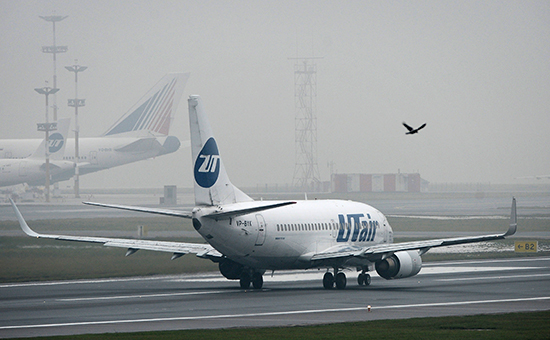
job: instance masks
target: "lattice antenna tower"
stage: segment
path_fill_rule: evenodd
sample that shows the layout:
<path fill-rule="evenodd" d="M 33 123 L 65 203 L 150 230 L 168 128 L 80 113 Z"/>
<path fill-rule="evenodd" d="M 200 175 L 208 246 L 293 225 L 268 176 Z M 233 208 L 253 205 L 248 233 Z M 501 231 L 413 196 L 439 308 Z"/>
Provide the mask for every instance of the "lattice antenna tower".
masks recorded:
<path fill-rule="evenodd" d="M 317 79 L 316 60 L 323 57 L 306 57 L 304 58 L 289 58 L 295 61 L 294 75 L 295 87 L 295 158 L 296 160 L 293 178 L 293 186 L 302 190 L 315 190 L 320 182 L 319 170 L 317 160 L 317 118 L 316 113 Z"/>

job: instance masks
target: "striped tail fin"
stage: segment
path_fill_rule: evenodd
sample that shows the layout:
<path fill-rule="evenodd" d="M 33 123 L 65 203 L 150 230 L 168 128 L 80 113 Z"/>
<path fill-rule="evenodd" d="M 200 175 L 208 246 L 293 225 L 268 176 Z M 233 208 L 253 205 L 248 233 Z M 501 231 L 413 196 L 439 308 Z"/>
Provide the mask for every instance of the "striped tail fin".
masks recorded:
<path fill-rule="evenodd" d="M 144 131 L 159 135 L 168 135 L 170 126 L 186 83 L 190 73 L 173 73 L 165 76 L 149 91 L 123 116 L 103 135 L 107 136 L 140 131 Z"/>

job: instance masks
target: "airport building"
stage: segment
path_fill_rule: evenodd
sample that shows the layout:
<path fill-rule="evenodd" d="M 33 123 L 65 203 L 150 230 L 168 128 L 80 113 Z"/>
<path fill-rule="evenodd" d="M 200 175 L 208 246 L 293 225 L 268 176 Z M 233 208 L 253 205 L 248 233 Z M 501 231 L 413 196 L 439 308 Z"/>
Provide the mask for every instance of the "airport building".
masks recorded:
<path fill-rule="evenodd" d="M 429 182 L 421 178 L 420 173 L 402 173 L 379 174 L 333 174 L 331 177 L 331 191 L 334 192 L 419 192 L 424 192 L 428 191 Z"/>

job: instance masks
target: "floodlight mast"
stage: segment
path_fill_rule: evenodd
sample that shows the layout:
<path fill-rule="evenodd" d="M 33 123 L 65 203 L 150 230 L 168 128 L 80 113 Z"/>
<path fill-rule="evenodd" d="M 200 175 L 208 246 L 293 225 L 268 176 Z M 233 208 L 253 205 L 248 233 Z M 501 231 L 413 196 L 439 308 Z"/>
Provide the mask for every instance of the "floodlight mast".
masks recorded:
<path fill-rule="evenodd" d="M 45 131 L 45 166 L 46 170 L 45 179 L 45 194 L 46 202 L 50 202 L 50 173 L 49 150 L 49 132 L 57 129 L 57 122 L 51 123 L 49 121 L 49 117 L 48 110 L 49 104 L 48 99 L 48 95 L 58 93 L 59 89 L 46 86 L 42 88 L 34 88 L 37 93 L 45 95 L 45 123 L 38 123 L 37 126 L 38 131 Z"/>
<path fill-rule="evenodd" d="M 67 52 L 68 48 L 67 46 L 56 46 L 56 35 L 55 26 L 56 22 L 63 20 L 69 16 L 65 16 L 54 15 L 50 16 L 38 16 L 42 19 L 49 22 L 52 22 L 53 26 L 53 46 L 42 46 L 42 53 L 51 53 L 53 56 L 53 88 L 57 88 L 56 62 L 56 57 L 58 53 L 63 53 Z M 56 97 L 54 94 L 53 99 L 53 120 L 57 122 L 57 106 Z"/>
<path fill-rule="evenodd" d="M 79 157 L 79 134 L 78 111 L 78 107 L 85 106 L 85 99 L 78 99 L 78 72 L 82 72 L 87 69 L 87 66 L 83 66 L 77 65 L 77 60 L 75 60 L 75 65 L 65 67 L 69 72 L 74 72 L 75 76 L 75 99 L 68 99 L 68 106 L 75 108 L 75 157 L 74 161 L 75 165 L 74 190 L 75 198 L 80 198 L 79 191 L 79 168 L 78 164 L 80 160 Z"/>

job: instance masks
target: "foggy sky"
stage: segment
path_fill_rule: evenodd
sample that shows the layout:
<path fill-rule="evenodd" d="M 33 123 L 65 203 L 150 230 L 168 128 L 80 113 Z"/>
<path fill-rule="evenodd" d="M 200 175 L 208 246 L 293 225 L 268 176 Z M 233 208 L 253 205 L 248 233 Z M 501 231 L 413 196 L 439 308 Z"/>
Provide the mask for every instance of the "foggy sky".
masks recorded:
<path fill-rule="evenodd" d="M 318 164 L 322 181 L 330 179 L 327 162 L 333 162 L 338 173 L 418 172 L 430 182 L 522 183 L 514 177 L 550 174 L 550 1 L 423 1 L 419 2 L 361 1 L 12 1 L 0 0 L 0 78 L 0 138 L 42 138 L 35 125 L 44 120 L 44 98 L 32 89 L 52 83 L 52 55 L 41 53 L 41 46 L 52 45 L 52 25 L 37 17 L 55 14 L 70 16 L 56 25 L 58 45 L 68 45 L 68 53 L 58 55 L 58 116 L 74 118 L 74 109 L 67 107 L 67 98 L 74 98 L 74 75 L 63 68 L 75 62 L 89 67 L 79 75 L 79 98 L 86 98 L 86 106 L 79 110 L 82 138 L 101 135 L 167 72 L 191 72 L 171 133 L 183 141 L 189 139 L 187 99 L 190 94 L 201 94 L 230 178 L 236 186 L 292 182 L 295 159 L 294 120 L 294 61 L 289 57 L 320 56 L 317 65 Z M 166 184 L 192 187 L 190 148 L 182 148 L 176 153 L 81 177 L 81 188 L 114 187 L 160 187 Z M 401 121 L 413 126 L 428 124 L 418 135 L 406 136 Z M 71 181 L 60 184 L 62 189 L 72 185 Z"/>

